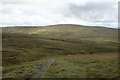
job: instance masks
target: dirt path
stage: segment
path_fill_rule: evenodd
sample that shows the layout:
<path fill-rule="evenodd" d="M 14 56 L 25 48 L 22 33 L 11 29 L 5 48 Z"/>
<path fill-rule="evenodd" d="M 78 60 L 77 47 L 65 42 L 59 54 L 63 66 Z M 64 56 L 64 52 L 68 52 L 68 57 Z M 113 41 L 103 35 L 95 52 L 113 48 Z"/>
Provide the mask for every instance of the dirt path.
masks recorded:
<path fill-rule="evenodd" d="M 50 68 L 51 64 L 53 64 L 56 58 L 50 58 L 47 63 L 48 64 L 45 64 L 41 66 L 40 66 L 35 70 L 33 75 L 28 79 L 24 79 L 27 80 L 36 80 L 36 78 L 40 78 L 38 79 L 43 78 L 44 78 L 45 75 L 49 68 Z"/>

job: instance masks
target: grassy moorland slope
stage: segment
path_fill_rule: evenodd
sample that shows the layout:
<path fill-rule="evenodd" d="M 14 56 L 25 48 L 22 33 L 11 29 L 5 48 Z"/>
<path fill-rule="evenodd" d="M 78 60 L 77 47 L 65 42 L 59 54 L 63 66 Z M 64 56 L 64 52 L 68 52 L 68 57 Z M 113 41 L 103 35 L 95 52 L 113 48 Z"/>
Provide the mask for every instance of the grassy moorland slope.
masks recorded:
<path fill-rule="evenodd" d="M 37 65 L 38 61 L 40 64 L 50 57 L 56 56 L 60 58 L 61 62 L 62 61 L 60 56 L 66 56 L 65 58 L 70 55 L 79 55 L 84 57 L 84 55 L 97 54 L 102 54 L 103 58 L 106 54 L 117 52 L 118 46 L 118 31 L 119 30 L 115 29 L 100 27 L 94 27 L 77 25 L 63 24 L 60 25 L 54 25 L 43 27 L 8 27 L 1 29 L 3 30 L 2 34 L 3 38 L 2 37 L 3 45 L 3 67 L 7 67 L 4 69 L 3 70 L 3 76 L 8 77 L 18 77 L 16 76 L 23 77 L 27 72 L 21 72 L 17 70 L 17 66 L 18 67 L 22 70 L 22 69 L 26 69 L 22 71 L 24 71 L 28 69 L 26 68 L 30 69 L 32 68 L 31 66 Z M 63 66 L 69 64 L 70 62 L 70 64 L 74 62 L 74 59 L 71 63 L 69 60 L 63 60 L 67 62 L 63 62 Z M 55 73 L 50 71 L 46 77 L 51 77 L 49 76 Z M 50 76 L 52 77 L 62 77 L 62 75 L 57 74 L 59 75 L 57 76 Z M 63 76 L 64 77 L 70 77 L 71 73 L 70 75 Z M 81 76 L 75 75 L 79 73 L 77 73 L 73 75 L 79 77 Z M 29 63 L 31 65 L 29 65 L 25 63 Z M 67 71 L 62 71 L 65 72 L 64 74 L 66 74 L 66 72 Z M 82 77 L 84 77 L 84 73 Z M 55 64 L 57 64 L 60 62 L 58 61 L 59 62 Z M 72 68 L 75 67 L 74 65 Z M 96 74 L 95 72 L 93 75 Z M 112 70 L 114 68 L 113 66 Z M 105 74 L 101 75 L 104 76 L 104 75 Z M 14 68 L 12 67 L 15 66 Z M 9 65 L 9 69 L 8 67 Z"/>

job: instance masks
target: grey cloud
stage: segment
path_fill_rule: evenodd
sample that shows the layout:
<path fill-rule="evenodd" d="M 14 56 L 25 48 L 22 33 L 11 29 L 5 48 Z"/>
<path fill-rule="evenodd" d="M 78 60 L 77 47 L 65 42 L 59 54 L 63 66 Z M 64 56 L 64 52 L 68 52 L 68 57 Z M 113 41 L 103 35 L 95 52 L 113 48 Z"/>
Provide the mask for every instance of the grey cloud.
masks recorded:
<path fill-rule="evenodd" d="M 117 8 L 113 7 L 118 4 L 107 2 L 108 3 L 102 2 L 97 3 L 99 2 L 90 2 L 86 4 L 81 6 L 81 5 L 70 4 L 69 7 L 69 9 L 70 15 L 75 17 L 81 19 L 94 22 L 113 22 L 117 21 Z"/>
<path fill-rule="evenodd" d="M 104 26 L 117 27 L 114 25 L 117 25 L 117 7 L 114 7 L 118 4 L 115 2 L 99 2 L 102 0 L 97 0 L 97 3 L 96 0 L 95 0 L 92 1 L 94 2 L 88 2 L 84 4 L 81 4 L 81 1 L 83 0 L 76 0 L 72 2 L 69 0 L 58 0 L 58 2 L 55 0 L 50 0 L 53 1 L 51 4 L 49 0 L 13 0 L 0 0 L 1 1 L 5 3 L 2 6 L 2 11 L 0 17 L 0 24 L 7 25 L 47 25 L 59 23 L 70 23 L 84 25 L 93 25 L 95 24 L 101 26 L 101 25 Z M 39 1 L 43 1 L 43 3 L 27 3 L 27 1 L 30 2 L 28 1 L 34 2 Z M 19 2 L 24 2 L 24 4 L 22 3 Z M 114 0 L 109 0 L 112 1 Z M 44 2 L 45 1 L 47 2 Z"/>

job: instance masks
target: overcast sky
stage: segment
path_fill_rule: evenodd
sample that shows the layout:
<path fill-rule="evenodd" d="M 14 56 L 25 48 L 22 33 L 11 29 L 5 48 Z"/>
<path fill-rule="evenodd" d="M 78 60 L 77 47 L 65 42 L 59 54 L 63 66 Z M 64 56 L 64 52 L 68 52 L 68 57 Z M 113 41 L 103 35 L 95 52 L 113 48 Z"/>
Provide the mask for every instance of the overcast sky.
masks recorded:
<path fill-rule="evenodd" d="M 40 26 L 58 24 L 72 24 L 89 25 L 93 25 L 109 27 L 116 28 L 118 27 L 118 1 L 120 0 L 0 0 L 0 26 L 14 26 L 14 25 L 18 26 L 23 25 L 35 25 Z"/>

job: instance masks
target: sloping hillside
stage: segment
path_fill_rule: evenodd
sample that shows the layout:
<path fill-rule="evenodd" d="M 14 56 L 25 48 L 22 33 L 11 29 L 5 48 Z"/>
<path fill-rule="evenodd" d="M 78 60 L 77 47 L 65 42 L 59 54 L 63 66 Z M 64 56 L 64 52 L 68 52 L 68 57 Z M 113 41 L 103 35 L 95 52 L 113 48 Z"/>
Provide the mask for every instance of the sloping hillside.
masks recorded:
<path fill-rule="evenodd" d="M 78 25 L 62 24 L 60 25 L 54 25 L 43 27 L 37 27 L 39 26 L 33 27 L 28 27 L 30 26 L 25 27 L 21 26 L 22 27 L 7 27 L 2 29 L 2 56 L 3 76 L 5 78 L 11 78 L 15 77 L 16 78 L 21 77 L 19 78 L 24 78 L 27 76 L 31 76 L 31 73 L 34 74 L 34 70 L 38 67 L 39 67 L 46 63 L 51 58 L 56 57 L 56 61 L 51 66 L 49 70 L 45 76 L 49 78 L 57 78 L 61 77 L 64 78 L 69 77 L 67 78 L 76 77 L 81 78 L 102 77 L 116 77 L 118 76 L 117 63 L 117 56 L 116 51 L 117 53 L 119 43 L 118 42 L 118 31 L 117 29 L 113 29 L 101 27 L 84 26 Z M 87 70 L 88 72 L 85 71 Z"/>
<path fill-rule="evenodd" d="M 34 34 L 39 35 L 45 37 L 62 38 L 60 37 L 65 38 L 78 38 L 76 39 L 83 38 L 105 38 L 114 39 L 112 40 L 117 39 L 117 33 L 118 35 L 117 29 L 116 29 L 101 27 L 86 26 L 76 25 L 64 24 L 60 24 L 62 25 L 54 25 L 43 27 L 15 27 L 7 28 L 3 29 L 3 32 L 15 33 Z"/>
<path fill-rule="evenodd" d="M 95 27 L 86 26 L 74 25 L 65 25 L 61 24 L 63 25 L 55 25 L 44 27 L 15 27 L 3 28 L 3 57 L 4 61 L 3 65 L 14 64 L 18 64 L 24 62 L 40 59 L 40 57 L 46 56 L 61 55 L 68 55 L 81 54 L 85 54 L 105 52 L 117 52 L 117 44 L 118 46 L 117 38 L 117 34 L 118 34 L 116 29 L 112 29 Z"/>

